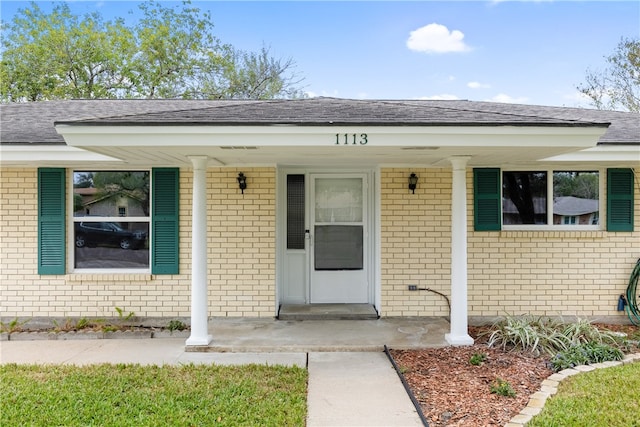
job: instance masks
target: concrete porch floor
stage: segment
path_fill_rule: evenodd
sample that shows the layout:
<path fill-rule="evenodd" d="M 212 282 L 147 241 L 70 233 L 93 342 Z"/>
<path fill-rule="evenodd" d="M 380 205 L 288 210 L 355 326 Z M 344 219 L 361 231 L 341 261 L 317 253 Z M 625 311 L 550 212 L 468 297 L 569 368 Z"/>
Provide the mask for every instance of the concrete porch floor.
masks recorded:
<path fill-rule="evenodd" d="M 186 351 L 191 352 L 324 352 L 365 351 L 382 351 L 385 345 L 391 349 L 431 348 L 448 346 L 444 335 L 449 332 L 449 323 L 445 318 L 429 317 L 418 317 L 414 318 L 383 318 L 372 320 L 284 320 L 253 318 L 210 318 L 208 330 L 214 340 L 207 346 L 188 346 Z"/>

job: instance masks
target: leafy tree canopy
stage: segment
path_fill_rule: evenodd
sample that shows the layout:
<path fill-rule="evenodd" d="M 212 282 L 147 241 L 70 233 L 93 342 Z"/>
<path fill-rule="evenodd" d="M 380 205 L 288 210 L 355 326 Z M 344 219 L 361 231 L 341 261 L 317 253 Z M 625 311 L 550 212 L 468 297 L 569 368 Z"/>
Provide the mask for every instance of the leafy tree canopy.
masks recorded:
<path fill-rule="evenodd" d="M 0 99 L 4 102 L 16 102 L 60 99 L 123 98 L 254 99 L 304 97 L 303 91 L 298 86 L 303 80 L 294 72 L 295 62 L 271 57 L 268 47 L 257 53 L 239 51 L 232 46 L 224 44 L 213 35 L 213 24 L 210 14 L 193 7 L 188 0 L 175 8 L 165 7 L 158 1 L 140 3 L 141 19 L 133 25 L 127 25 L 122 18 L 106 22 L 98 12 L 80 17 L 72 14 L 66 2 L 55 3 L 52 12 L 46 13 L 33 1 L 28 8 L 20 10 L 10 23 L 2 23 L 2 59 L 0 63 Z"/>
<path fill-rule="evenodd" d="M 625 110 L 633 112 L 640 112 L 640 39 L 622 39 L 617 46 L 615 52 L 606 58 L 608 65 L 604 70 L 598 71 L 588 70 L 583 85 L 578 86 L 578 90 L 590 98 L 593 105 L 598 109 L 617 110 Z"/>

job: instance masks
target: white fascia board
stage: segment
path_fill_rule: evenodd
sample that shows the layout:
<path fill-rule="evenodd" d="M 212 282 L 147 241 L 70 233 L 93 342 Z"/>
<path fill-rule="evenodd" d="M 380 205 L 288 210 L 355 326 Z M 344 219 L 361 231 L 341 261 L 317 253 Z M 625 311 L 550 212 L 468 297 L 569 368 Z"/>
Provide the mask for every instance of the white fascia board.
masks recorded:
<path fill-rule="evenodd" d="M 298 147 L 344 145 L 365 145 L 362 135 L 366 135 L 366 146 L 406 147 L 414 146 L 483 147 L 568 147 L 583 148 L 594 147 L 607 129 L 598 127 L 526 126 L 340 126 L 293 126 L 289 125 L 257 126 L 187 126 L 96 126 L 56 125 L 56 131 L 63 136 L 69 145 L 78 147 L 121 146 L 222 146 L 294 146 Z M 343 143 L 346 134 L 347 144 Z"/>
<path fill-rule="evenodd" d="M 23 165 L 46 164 L 71 163 L 110 162 L 122 162 L 122 160 L 100 154 L 95 153 L 78 148 L 64 145 L 0 145 L 0 164 L 5 165 Z"/>
<path fill-rule="evenodd" d="M 542 160 L 552 162 L 604 162 L 627 163 L 631 165 L 640 166 L 640 145 L 609 145 L 590 148 L 579 151 L 550 157 Z"/>

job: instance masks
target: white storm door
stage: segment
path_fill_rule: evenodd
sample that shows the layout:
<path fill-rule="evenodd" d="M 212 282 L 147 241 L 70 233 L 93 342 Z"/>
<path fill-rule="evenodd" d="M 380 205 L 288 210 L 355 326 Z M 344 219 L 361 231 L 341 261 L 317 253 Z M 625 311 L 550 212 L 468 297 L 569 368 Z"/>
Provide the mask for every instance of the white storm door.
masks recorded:
<path fill-rule="evenodd" d="M 369 303 L 368 271 L 367 192 L 367 174 L 337 174 L 327 175 L 310 175 L 310 255 L 309 259 L 310 269 L 310 303 Z"/>

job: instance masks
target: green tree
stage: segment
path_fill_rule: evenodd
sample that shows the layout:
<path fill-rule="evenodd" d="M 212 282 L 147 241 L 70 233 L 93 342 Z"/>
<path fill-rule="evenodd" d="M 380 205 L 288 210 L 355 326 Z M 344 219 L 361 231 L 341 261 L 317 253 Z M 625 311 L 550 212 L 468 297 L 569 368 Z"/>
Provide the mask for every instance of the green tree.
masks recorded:
<path fill-rule="evenodd" d="M 15 17 L 12 25 L 3 25 L 3 48 L 1 66 L 0 98 L 5 101 L 34 101 L 64 98 L 92 98 L 113 97 L 113 93 L 122 87 L 123 79 L 119 72 L 125 56 L 119 54 L 124 52 L 133 53 L 130 35 L 121 20 L 114 22 L 105 23 L 98 14 L 86 15 L 82 20 L 71 14 L 69 7 L 63 3 L 56 5 L 51 13 L 45 14 L 36 3 L 32 3 L 31 8 L 21 10 L 21 14 Z"/>
<path fill-rule="evenodd" d="M 303 80 L 294 73 L 288 74 L 295 67 L 292 59 L 285 60 L 273 58 L 270 53 L 268 48 L 263 47 L 259 53 L 230 50 L 226 56 L 227 60 L 213 65 L 218 67 L 202 74 L 199 87 L 201 92 L 193 95 L 198 98 L 221 99 L 231 98 L 244 99 L 298 98 L 304 96 L 296 86 Z"/>
<path fill-rule="evenodd" d="M 578 86 L 578 90 L 590 98 L 591 102 L 596 108 L 612 110 L 620 109 L 635 112 L 640 112 L 640 39 L 622 39 L 617 46 L 615 52 L 606 58 L 608 67 L 600 71 L 587 70 L 585 81 L 583 85 Z"/>
<path fill-rule="evenodd" d="M 73 15 L 66 3 L 56 3 L 51 13 L 46 13 L 34 2 L 27 8 L 20 10 L 10 23 L 3 23 L 2 58 L 0 65 L 0 101 L 9 102 L 78 98 L 198 98 L 210 99 L 302 97 L 303 93 L 296 85 L 303 81 L 290 74 L 295 64 L 290 60 L 284 61 L 270 57 L 266 48 L 259 53 L 247 53 L 238 51 L 229 45 L 223 44 L 213 35 L 213 24 L 210 14 L 193 7 L 186 1 L 174 8 L 163 6 L 160 2 L 150 1 L 139 4 L 143 16 L 134 26 L 127 26 L 123 19 L 105 22 L 98 12 L 81 17 Z"/>

